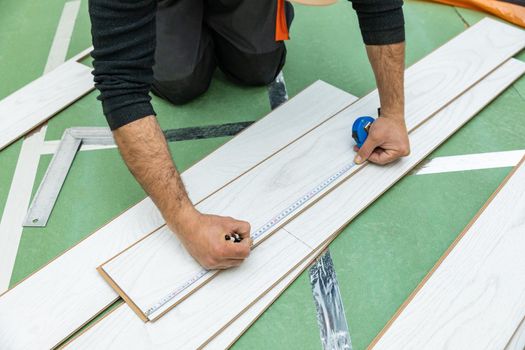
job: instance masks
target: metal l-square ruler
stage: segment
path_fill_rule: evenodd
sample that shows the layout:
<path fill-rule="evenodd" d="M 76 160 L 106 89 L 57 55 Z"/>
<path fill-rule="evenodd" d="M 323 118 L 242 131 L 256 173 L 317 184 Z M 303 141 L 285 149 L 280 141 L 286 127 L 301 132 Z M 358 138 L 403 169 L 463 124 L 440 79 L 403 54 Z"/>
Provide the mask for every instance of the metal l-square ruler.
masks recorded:
<path fill-rule="evenodd" d="M 73 161 L 81 145 L 114 145 L 114 140 L 112 134 L 109 128 L 97 127 L 78 127 L 66 129 L 64 132 L 58 147 L 55 153 L 31 204 L 22 226 L 31 227 L 45 227 Z"/>

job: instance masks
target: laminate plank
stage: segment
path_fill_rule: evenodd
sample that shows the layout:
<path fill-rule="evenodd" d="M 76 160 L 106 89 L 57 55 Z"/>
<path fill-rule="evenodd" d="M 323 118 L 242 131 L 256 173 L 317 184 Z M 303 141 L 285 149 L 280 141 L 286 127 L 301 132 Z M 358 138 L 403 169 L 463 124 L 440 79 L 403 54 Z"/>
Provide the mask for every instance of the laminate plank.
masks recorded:
<path fill-rule="evenodd" d="M 101 349 L 125 347 L 132 349 L 154 348 L 159 349 L 189 349 L 204 346 L 239 317 L 244 312 L 281 281 L 292 271 L 314 255 L 315 250 L 286 263 L 279 261 L 279 271 L 266 268 L 267 261 L 260 261 L 260 265 L 250 265 L 252 269 L 228 275 L 228 279 L 233 275 L 237 278 L 229 281 L 220 274 L 169 313 L 155 322 L 144 323 L 125 305 L 110 313 L 106 317 L 68 344 L 68 348 L 81 349 L 97 348 Z M 458 98 L 410 134 L 412 149 L 411 155 L 387 167 L 367 166 L 303 213 L 283 229 L 309 246 L 316 244 L 317 249 L 333 240 L 344 226 L 385 191 L 394 184 L 508 86 L 525 72 L 525 64 L 515 60 L 511 60 Z M 206 312 L 215 309 L 214 304 L 223 297 L 225 289 L 234 290 L 235 298 L 230 298 L 227 304 L 222 304 L 218 312 Z M 261 244 L 276 244 L 272 249 L 279 249 L 281 230 Z M 259 285 L 256 292 L 252 286 L 252 281 L 259 279 L 266 281 L 264 285 Z M 283 274 L 281 268 L 288 264 L 288 272 Z M 246 279 L 245 273 L 250 276 L 250 283 L 243 283 Z M 256 250 L 247 262 L 259 254 Z M 293 255 L 294 249 L 289 248 L 288 252 Z M 358 191 L 361 196 L 354 196 Z"/>
<path fill-rule="evenodd" d="M 203 212 L 241 218 L 251 223 L 255 231 L 296 200 L 349 163 L 354 155 L 350 134 L 352 122 L 360 115 L 374 115 L 379 104 L 377 92 L 373 92 L 347 108 L 296 142 L 211 196 L 196 207 Z M 505 56 L 499 51 L 506 52 L 510 46 L 514 51 L 525 44 L 525 32 L 495 21 L 485 20 L 478 26 L 468 30 L 428 57 L 424 63 L 414 65 L 406 75 L 406 120 L 408 129 L 413 130 L 493 69 L 499 64 L 493 58 Z M 219 271 L 210 272 L 187 288 L 173 296 L 188 280 L 203 269 L 182 249 L 174 249 L 181 246 L 175 235 L 170 235 L 168 228 L 156 232 L 137 243 L 100 267 L 103 274 L 143 320 L 156 320 L 214 277 Z M 354 173 L 360 170 L 363 166 L 355 166 L 352 170 L 318 194 L 316 198 L 320 198 Z M 516 41 L 499 42 L 499 34 L 514 35 Z M 279 225 L 267 232 L 256 241 L 264 239 L 278 229 Z M 304 208 L 299 208 L 294 214 L 299 215 Z M 169 268 L 177 265 L 177 269 Z"/>
<path fill-rule="evenodd" d="M 522 320 L 525 307 L 525 255 L 522 250 L 525 244 L 525 157 L 502 185 L 474 218 L 436 265 L 396 314 L 372 345 L 373 349 L 504 349 Z"/>
<path fill-rule="evenodd" d="M 284 278 L 265 294 L 260 297 L 253 305 L 235 319 L 205 345 L 203 349 L 212 350 L 216 349 L 220 350 L 228 348 L 260 317 L 301 274 L 305 270 L 312 265 L 314 259 L 328 247 L 328 243 L 315 251 L 310 256 L 311 258 L 304 261 L 296 268 L 284 277 Z M 508 350 L 515 350 L 513 349 L 505 349 Z"/>
<path fill-rule="evenodd" d="M 147 234 L 162 226 L 164 221 L 152 201 L 147 197 L 58 257 L 10 290 L 0 296 L 0 347 L 21 349 L 50 348 L 61 342 L 71 334 L 114 302 L 119 296 L 96 272 L 96 267 Z M 216 151 L 190 168 L 192 177 L 183 172 L 182 177 L 193 201 L 198 202 L 282 148 L 358 98 L 319 80 L 285 104 L 248 128 Z M 216 164 L 229 164 L 238 171 L 232 171 L 227 167 Z M 262 151 L 261 143 L 266 146 Z M 265 122 L 268 117 L 272 122 Z M 234 165 L 230 159 L 236 160 Z"/>
<path fill-rule="evenodd" d="M 0 118 L 1 122 L 0 133 L 0 150 L 4 148 L 32 129 L 41 124 L 63 109 L 71 104 L 84 95 L 94 89 L 93 79 L 91 73 L 91 68 L 75 61 L 70 60 L 3 99 L 0 103 Z"/>

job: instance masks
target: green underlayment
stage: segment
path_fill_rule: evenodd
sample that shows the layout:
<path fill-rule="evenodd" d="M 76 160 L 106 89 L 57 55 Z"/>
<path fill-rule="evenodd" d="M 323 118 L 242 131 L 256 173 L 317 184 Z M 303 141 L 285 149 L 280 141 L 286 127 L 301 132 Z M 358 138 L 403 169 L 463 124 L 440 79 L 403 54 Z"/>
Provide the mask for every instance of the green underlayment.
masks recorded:
<path fill-rule="evenodd" d="M 378 200 L 343 231 L 330 247 L 335 264 L 355 350 L 365 348 L 506 176 L 510 168 L 406 177 Z M 14 284 L 142 198 L 144 194 L 128 172 L 115 149 L 78 153 L 47 227 L 24 229 L 12 280 Z M 297 6 L 284 74 L 291 97 L 316 80 L 320 79 L 361 97 L 375 86 L 361 41 L 355 15 L 348 3 L 343 1 L 332 7 L 318 8 Z M 5 0 L 0 3 L 0 20 L 0 99 L 42 74 L 64 0 L 50 0 L 43 2 Z M 303 274 L 235 344 L 234 349 L 320 349 L 320 340 L 307 272 Z M 525 107 L 525 78 L 522 78 L 435 152 L 430 157 L 525 148 L 523 111 Z M 154 97 L 154 103 L 163 129 L 255 120 L 269 112 L 266 88 L 240 88 L 227 81 L 218 73 L 208 93 L 193 103 L 175 108 Z M 464 20 L 471 25 L 485 16 L 472 11 L 417 1 L 407 1 L 405 5 L 407 28 L 407 60 L 410 65 L 465 29 Z M 46 140 L 60 139 L 65 128 L 76 126 L 106 126 L 95 92 L 83 98 L 50 121 Z M 228 140 L 229 137 L 170 143 L 178 167 L 183 170 Z M 0 153 L 0 210 L 3 209 L 21 145 L 20 140 Z M 87 0 L 83 0 L 68 53 L 69 58 L 90 45 Z M 52 156 L 42 156 L 36 183 L 40 181 Z M 525 52 L 519 58 L 525 61 Z"/>

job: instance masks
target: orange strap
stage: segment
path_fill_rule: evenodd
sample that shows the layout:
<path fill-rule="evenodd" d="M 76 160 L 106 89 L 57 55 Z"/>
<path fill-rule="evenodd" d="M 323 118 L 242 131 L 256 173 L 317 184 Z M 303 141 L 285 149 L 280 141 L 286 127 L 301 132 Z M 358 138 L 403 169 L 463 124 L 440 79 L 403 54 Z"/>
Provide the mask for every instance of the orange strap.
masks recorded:
<path fill-rule="evenodd" d="M 525 6 L 514 4 L 508 2 L 488 0 L 429 0 L 436 2 L 454 6 L 458 6 L 480 11 L 484 11 L 494 15 L 525 28 Z"/>
<path fill-rule="evenodd" d="M 289 40 L 289 35 L 287 23 L 286 21 L 285 6 L 284 0 L 277 0 L 276 26 L 275 39 L 276 41 Z"/>

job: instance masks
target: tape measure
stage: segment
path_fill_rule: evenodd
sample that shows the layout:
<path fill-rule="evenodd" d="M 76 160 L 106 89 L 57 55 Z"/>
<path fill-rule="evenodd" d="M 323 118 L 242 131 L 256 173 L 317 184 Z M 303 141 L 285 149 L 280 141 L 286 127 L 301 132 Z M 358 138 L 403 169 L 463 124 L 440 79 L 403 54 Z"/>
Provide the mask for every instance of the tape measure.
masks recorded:
<path fill-rule="evenodd" d="M 353 161 L 343 167 L 302 196 L 259 228 L 252 233 L 251 237 L 254 242 L 308 202 L 313 198 L 350 171 L 356 165 Z M 156 303 L 144 313 L 148 317 L 154 313 L 162 307 L 196 282 L 214 270 L 203 269 Z M 368 129 L 375 119 L 369 116 L 364 116 L 356 119 L 353 124 L 352 129 L 352 136 L 360 148 L 368 135 Z"/>
<path fill-rule="evenodd" d="M 372 116 L 363 116 L 356 119 L 353 124 L 352 129 L 352 136 L 356 143 L 359 148 L 363 145 L 368 135 L 370 127 L 375 120 Z"/>

